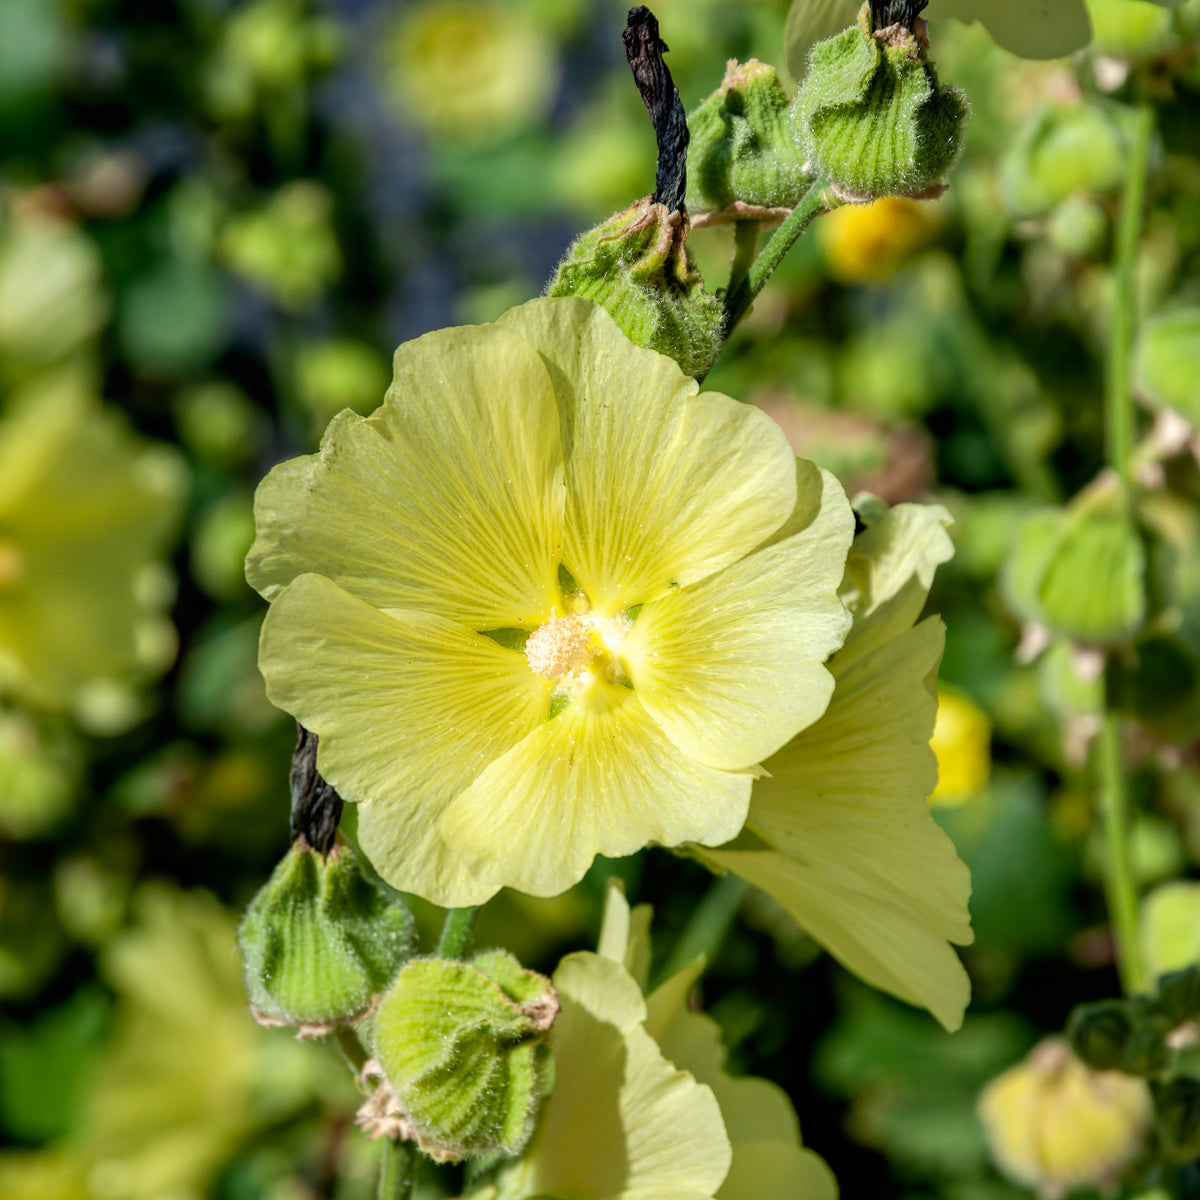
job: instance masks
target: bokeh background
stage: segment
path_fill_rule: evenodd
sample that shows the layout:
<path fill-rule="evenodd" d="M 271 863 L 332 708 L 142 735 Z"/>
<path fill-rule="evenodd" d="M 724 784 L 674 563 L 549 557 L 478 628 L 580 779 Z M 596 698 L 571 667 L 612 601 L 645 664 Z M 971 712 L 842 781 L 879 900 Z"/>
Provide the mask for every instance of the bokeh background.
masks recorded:
<path fill-rule="evenodd" d="M 336 1053 L 250 1022 L 232 940 L 239 914 L 287 847 L 287 776 L 295 726 L 266 702 L 254 659 L 263 604 L 242 580 L 256 482 L 279 459 L 313 450 L 330 415 L 379 403 L 396 343 L 442 325 L 489 320 L 540 291 L 572 236 L 653 187 L 655 142 L 622 56 L 623 5 L 605 0 L 0 0 L 0 1139 L 0 1194 L 11 1200 L 356 1200 L 373 1194 L 376 1151 L 352 1129 L 356 1093 Z M 769 409 L 802 453 L 892 502 L 935 497 L 954 511 L 957 553 L 930 600 L 948 624 L 938 741 L 944 781 L 933 803 L 973 871 L 976 944 L 964 951 L 976 998 L 959 1034 L 860 985 L 829 960 L 766 898 L 725 887 L 711 902 L 738 912 L 703 984 L 704 1005 L 722 1024 L 735 1068 L 775 1078 L 793 1095 L 808 1142 L 831 1162 L 847 1197 L 1004 1200 L 1024 1195 L 991 1167 L 974 1102 L 981 1086 L 1062 1025 L 1073 1003 L 1119 992 L 1102 892 L 1089 748 L 1103 699 L 1096 652 L 1031 628 L 1005 572 L 1026 520 L 1075 496 L 1103 468 L 1102 386 L 1112 295 L 1113 222 L 1125 176 L 1134 85 L 1155 113 L 1148 213 L 1136 273 L 1140 313 L 1173 329 L 1165 351 L 1140 332 L 1137 369 L 1149 574 L 1170 620 L 1139 631 L 1129 699 L 1137 881 L 1176 922 L 1149 950 L 1160 967 L 1200 958 L 1195 877 L 1200 859 L 1200 473 L 1200 336 L 1186 314 L 1200 304 L 1200 7 L 1094 0 L 1099 45 L 1072 61 L 1030 64 L 997 49 L 979 26 L 934 25 L 942 76 L 966 88 L 974 109 L 968 152 L 943 200 L 845 209 L 816 222 L 756 306 L 706 385 Z M 710 877 L 696 865 L 659 851 L 597 867 L 575 891 L 550 902 L 504 894 L 484 911 L 478 936 L 541 969 L 594 939 L 606 874 L 656 906 L 656 945 L 667 964 Z M 669 64 L 689 109 L 717 86 L 729 56 L 783 64 L 784 0 L 658 0 Z M 729 231 L 693 236 L 710 288 L 728 271 Z M 428 942 L 438 913 L 418 908 Z"/>

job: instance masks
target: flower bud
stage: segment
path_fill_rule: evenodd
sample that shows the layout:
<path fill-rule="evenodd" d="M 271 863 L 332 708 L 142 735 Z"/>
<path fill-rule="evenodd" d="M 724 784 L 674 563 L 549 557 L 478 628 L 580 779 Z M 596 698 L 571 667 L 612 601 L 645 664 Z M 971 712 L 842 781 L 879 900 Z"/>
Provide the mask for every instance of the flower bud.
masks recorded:
<path fill-rule="evenodd" d="M 238 934 L 245 965 L 246 984 L 255 1018 L 262 1024 L 298 1026 L 298 1037 L 317 1037 L 340 1025 L 353 1025 L 367 1016 L 414 946 L 414 924 L 410 913 L 365 875 L 355 850 L 347 843 L 337 843 L 324 858 L 300 838 L 250 904 Z"/>
<path fill-rule="evenodd" d="M 549 1092 L 552 1072 L 548 1035 L 560 1008 L 550 980 L 525 969 L 505 951 L 490 951 L 467 962 L 433 959 L 409 961 L 380 1003 L 374 1026 L 374 1053 L 386 1077 L 387 1103 L 374 1102 L 373 1117 L 393 1120 L 395 1134 L 414 1139 L 422 1150 L 441 1162 L 494 1154 L 513 1156 L 521 1151 L 530 1137 L 540 1100 Z"/>
<path fill-rule="evenodd" d="M 730 59 L 721 86 L 688 116 L 689 133 L 687 209 L 697 223 L 745 219 L 778 220 L 800 200 L 809 182 L 804 159 L 790 133 L 790 102 L 773 67 L 754 59 L 742 64 Z"/>
<path fill-rule="evenodd" d="M 1168 1157 L 1174 1162 L 1185 1162 L 1200 1156 L 1200 1081 L 1187 1077 L 1178 1077 L 1155 1087 L 1153 1093 L 1155 1110 L 1160 1138 Z"/>
<path fill-rule="evenodd" d="M 703 280 L 685 243 L 689 230 L 687 216 L 645 197 L 577 238 L 545 290 L 550 297 L 577 295 L 594 300 L 606 309 L 631 342 L 673 357 L 685 372 L 701 379 L 715 363 L 723 341 L 724 311 L 720 299 L 704 291 Z"/>
<path fill-rule="evenodd" d="M 1104 1071 L 1120 1068 L 1133 1032 L 1133 1022 L 1125 1005 L 1120 1001 L 1113 1000 L 1077 1006 L 1073 1011 L 1068 1024 L 1067 1033 L 1072 1047 L 1081 1060 L 1095 1070 Z"/>
<path fill-rule="evenodd" d="M 1054 631 L 1089 643 L 1110 644 L 1135 633 L 1144 620 L 1146 605 L 1145 595 L 1146 551 L 1127 493 L 1114 476 L 1107 473 L 1077 496 L 1067 509 L 1037 515 L 1024 524 L 1005 569 L 1004 582 L 1009 601 L 1023 618 L 1036 621 Z"/>
<path fill-rule="evenodd" d="M 1157 1003 L 1160 1010 L 1173 1027 L 1188 1021 L 1197 1021 L 1200 1017 L 1200 967 L 1194 965 L 1163 975 L 1159 978 Z"/>
<path fill-rule="evenodd" d="M 1024 1061 L 990 1082 L 979 1097 L 979 1110 L 994 1161 L 1009 1178 L 1037 1190 L 1042 1197 L 1057 1196 L 1078 1187 L 1109 1188 L 1139 1151 L 1152 1111 L 1146 1083 L 1115 1072 L 1094 1072 L 1080 1062 L 1060 1039 L 1048 1039 L 1039 1044 Z"/>
<path fill-rule="evenodd" d="M 795 134 L 814 168 L 829 176 L 836 194 L 850 201 L 867 201 L 892 193 L 926 199 L 941 193 L 944 179 L 961 152 L 963 128 L 970 108 L 962 91 L 942 85 L 928 56 L 923 20 L 917 19 L 912 30 L 899 23 L 875 30 L 869 5 L 863 6 L 856 26 L 815 46 L 812 53 L 810 69 L 794 99 L 793 116 Z"/>

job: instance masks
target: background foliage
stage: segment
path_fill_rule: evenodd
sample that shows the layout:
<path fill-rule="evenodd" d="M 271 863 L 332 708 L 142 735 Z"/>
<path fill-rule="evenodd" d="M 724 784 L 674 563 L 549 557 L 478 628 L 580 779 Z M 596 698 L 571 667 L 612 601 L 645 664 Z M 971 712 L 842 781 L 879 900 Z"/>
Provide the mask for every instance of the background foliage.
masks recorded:
<path fill-rule="evenodd" d="M 254 660 L 262 604 L 241 579 L 255 483 L 276 460 L 311 450 L 333 412 L 378 404 L 398 342 L 446 324 L 487 320 L 540 290 L 573 234 L 651 189 L 655 144 L 620 48 L 624 8 L 611 0 L 328 0 L 3 0 L 0 12 L 0 792 L 0 1194 L 34 1200 L 349 1199 L 372 1194 L 375 1151 L 350 1126 L 356 1094 L 332 1050 L 257 1028 L 246 1016 L 232 929 L 287 844 L 287 772 L 295 728 L 266 702 Z M 1140 314 L 1156 317 L 1138 350 L 1144 567 L 1153 610 L 1122 643 L 1136 819 L 1132 839 L 1137 883 L 1171 914 L 1151 925 L 1153 963 L 1164 968 L 1200 958 L 1193 884 L 1200 858 L 1200 441 L 1200 334 L 1200 82 L 1193 35 L 1200 11 L 1095 0 L 1099 48 L 1073 61 L 1029 64 L 996 49 L 981 28 L 948 21 L 932 30 L 942 76 L 966 89 L 975 111 L 967 154 L 943 200 L 838 210 L 803 239 L 736 336 L 707 385 L 769 409 L 803 454 L 892 502 L 934 496 L 954 510 L 957 553 L 930 602 L 946 619 L 939 815 L 974 873 L 973 1006 L 959 1035 L 859 985 L 817 951 L 764 896 L 714 892 L 739 913 L 704 982 L 705 1006 L 722 1023 L 734 1067 L 776 1079 L 793 1095 L 809 1144 L 829 1160 L 846 1196 L 996 1200 L 1020 1194 L 990 1167 L 973 1100 L 981 1086 L 1063 1022 L 1073 1004 L 1119 991 L 1102 892 L 1089 745 L 1100 720 L 1103 659 L 1061 636 L 1035 657 L 1017 568 L 1029 517 L 1067 502 L 1103 468 L 1103 370 L 1111 316 L 1114 225 L 1137 101 L 1153 106 L 1149 204 L 1135 273 Z M 623 874 L 632 899 L 655 903 L 664 968 L 708 873 L 658 850 L 595 870 L 575 891 L 550 902 L 506 894 L 484 911 L 478 937 L 549 973 L 559 952 L 594 940 L 605 875 Z M 758 56 L 781 67 L 786 4 L 772 0 L 662 0 L 655 7 L 688 108 L 719 84 L 726 58 Z M 693 237 L 711 288 L 727 273 L 728 230 Z M 428 945 L 438 914 L 418 908 Z"/>

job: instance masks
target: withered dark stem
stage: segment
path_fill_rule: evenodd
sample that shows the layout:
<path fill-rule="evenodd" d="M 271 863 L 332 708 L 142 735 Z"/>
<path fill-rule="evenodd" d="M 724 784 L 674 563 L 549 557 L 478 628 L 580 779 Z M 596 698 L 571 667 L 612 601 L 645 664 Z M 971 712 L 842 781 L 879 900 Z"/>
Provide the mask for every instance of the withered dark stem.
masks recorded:
<path fill-rule="evenodd" d="M 873 28 L 877 30 L 898 24 L 911 31 L 915 21 L 923 9 L 927 8 L 928 0 L 869 0 L 872 16 Z"/>
<path fill-rule="evenodd" d="M 685 111 L 662 54 L 669 48 L 659 35 L 659 22 L 648 8 L 640 5 L 630 9 L 622 36 L 627 58 L 638 90 L 652 121 L 658 148 L 658 156 L 654 202 L 663 204 L 671 211 L 684 211 L 684 198 L 686 191 L 686 163 L 689 134 Z"/>
<path fill-rule="evenodd" d="M 318 741 L 317 735 L 298 724 L 298 740 L 293 756 L 289 779 L 291 795 L 291 819 L 290 824 L 293 841 L 303 837 L 312 848 L 323 855 L 327 855 L 333 845 L 343 807 L 343 801 L 333 787 L 326 782 L 317 770 L 316 761 Z"/>

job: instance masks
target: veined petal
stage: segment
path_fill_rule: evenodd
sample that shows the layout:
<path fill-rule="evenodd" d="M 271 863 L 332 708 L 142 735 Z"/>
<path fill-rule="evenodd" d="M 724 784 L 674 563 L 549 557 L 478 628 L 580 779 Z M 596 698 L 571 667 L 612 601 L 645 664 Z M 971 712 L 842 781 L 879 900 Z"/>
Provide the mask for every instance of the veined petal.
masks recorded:
<path fill-rule="evenodd" d="M 756 784 L 748 825 L 771 849 L 702 851 L 701 855 L 772 893 L 815 938 L 852 970 L 870 982 L 929 1010 L 948 1027 L 957 1028 L 970 993 L 967 978 L 947 941 L 969 943 L 969 875 L 948 838 L 930 816 L 926 800 L 936 783 L 936 760 L 928 744 L 937 710 L 932 681 L 945 636 L 936 617 L 864 654 L 836 654 L 830 664 L 838 684 L 825 715 L 765 764 L 771 775 Z"/>
<path fill-rule="evenodd" d="M 395 355 L 395 377 L 383 406 L 367 420 L 345 411 L 329 424 L 319 454 L 279 464 L 260 485 L 255 506 L 258 536 L 247 560 L 248 580 L 270 600 L 299 573 L 320 573 L 377 608 L 420 609 L 460 622 L 475 630 L 532 625 L 546 617 L 556 600 L 563 511 L 562 460 L 558 411 L 551 380 L 537 352 L 521 337 L 493 325 L 441 330 L 401 346 Z"/>
<path fill-rule="evenodd" d="M 837 595 L 854 529 L 853 515 L 838 482 L 829 474 L 814 472 L 799 479 L 810 483 L 820 500 L 814 517 L 803 531 L 759 551 L 691 587 L 676 589 L 643 607 L 624 646 L 637 695 L 674 744 L 696 761 L 726 769 L 746 768 L 768 756 L 824 712 L 833 691 L 833 677 L 822 663 L 842 644 L 851 619 Z"/>
<path fill-rule="evenodd" d="M 632 692 L 614 686 L 615 697 L 602 711 L 585 703 L 572 703 L 561 715 L 535 729 L 525 740 L 489 766 L 452 802 L 441 824 L 443 838 L 481 880 L 541 896 L 555 895 L 580 880 L 597 853 L 615 857 L 629 854 L 654 841 L 670 847 L 686 840 L 715 845 L 737 834 L 744 822 L 751 784 L 750 774 L 713 770 L 690 759 L 671 744 Z"/>
<path fill-rule="evenodd" d="M 526 336 L 545 357 L 561 404 L 566 467 L 567 505 L 563 561 L 602 616 L 661 595 L 670 587 L 691 584 L 740 559 L 779 528 L 793 510 L 796 495 L 794 459 L 780 430 L 766 414 L 715 392 L 697 395 L 697 384 L 670 358 L 633 345 L 601 307 L 578 298 L 539 299 L 506 313 L 501 324 Z"/>
<path fill-rule="evenodd" d="M 563 959 L 553 979 L 563 1007 L 554 1029 L 555 1085 L 525 1158 L 501 1184 L 500 1197 L 554 1197 L 558 1200 L 711 1200 L 729 1169 L 730 1151 L 719 1109 L 710 1089 L 699 1085 L 687 1072 L 675 1070 L 640 1024 L 646 1012 L 637 986 L 620 965 L 596 954 L 578 953 Z"/>
<path fill-rule="evenodd" d="M 362 848 L 382 876 L 395 886 L 446 906 L 481 903 L 498 889 L 470 876 L 458 855 L 439 838 L 438 822 L 451 801 L 491 761 L 506 752 L 547 719 L 550 703 L 549 683 L 530 672 L 524 657 L 441 617 L 419 612 L 379 612 L 320 575 L 302 575 L 276 596 L 264 622 L 259 659 L 270 699 L 319 736 L 318 764 L 322 773 L 347 801 L 364 801 L 358 822 Z"/>

